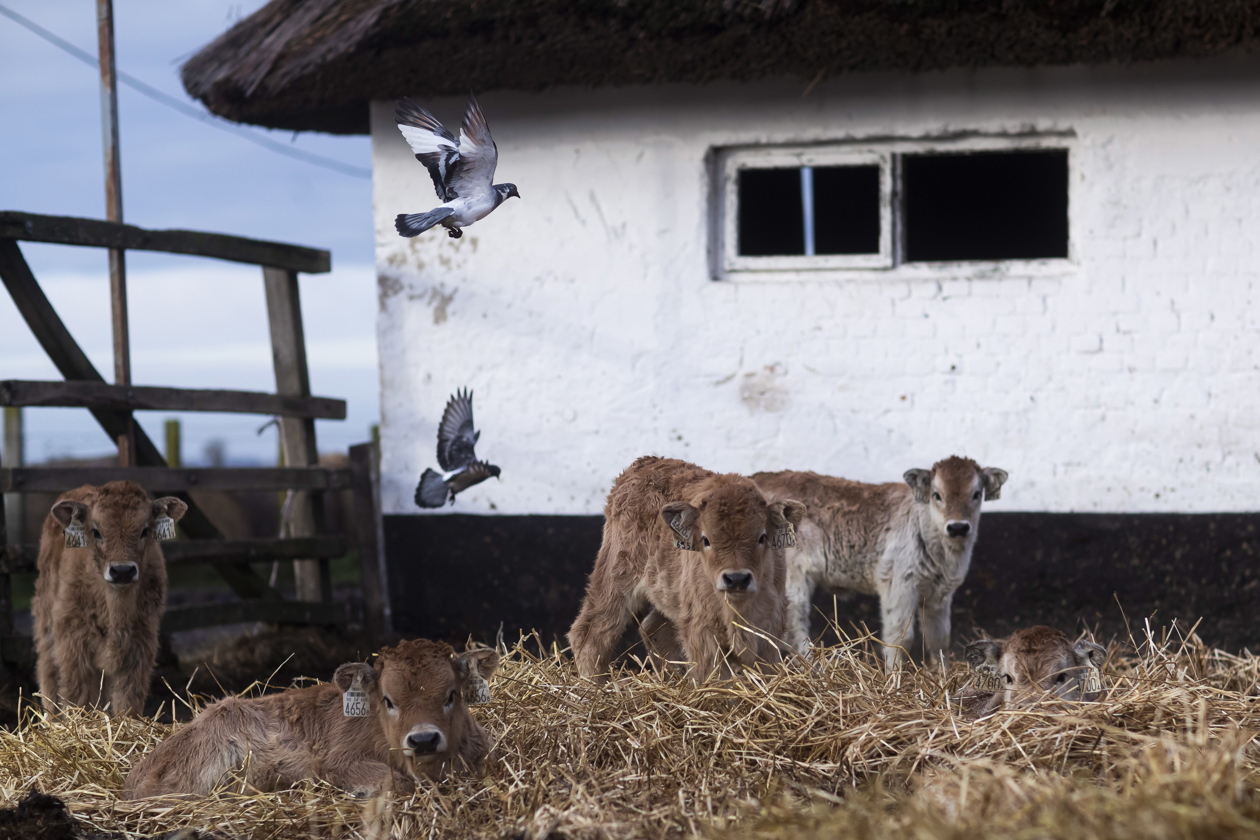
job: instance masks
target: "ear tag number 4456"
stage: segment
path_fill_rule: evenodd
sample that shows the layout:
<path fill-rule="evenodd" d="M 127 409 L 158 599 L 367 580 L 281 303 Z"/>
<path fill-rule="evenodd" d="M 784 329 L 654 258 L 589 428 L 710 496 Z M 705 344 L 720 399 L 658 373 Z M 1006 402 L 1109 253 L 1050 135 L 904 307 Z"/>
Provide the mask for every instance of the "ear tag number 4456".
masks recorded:
<path fill-rule="evenodd" d="M 360 676 L 356 675 L 353 679 L 351 686 L 343 693 L 343 715 L 347 717 L 370 717 L 369 695 L 362 689 Z"/>

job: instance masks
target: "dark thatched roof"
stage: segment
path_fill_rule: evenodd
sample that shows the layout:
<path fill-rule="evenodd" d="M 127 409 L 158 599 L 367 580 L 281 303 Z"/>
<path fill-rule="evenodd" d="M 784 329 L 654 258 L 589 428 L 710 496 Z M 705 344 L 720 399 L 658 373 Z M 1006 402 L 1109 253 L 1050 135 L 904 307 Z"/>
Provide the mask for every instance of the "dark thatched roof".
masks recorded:
<path fill-rule="evenodd" d="M 434 96 L 500 89 L 536 90 L 560 84 L 598 86 L 794 77 L 808 81 L 846 72 L 881 70 L 924 71 L 956 67 L 1123 62 L 1205 56 L 1254 47 L 1260 35 L 1260 0 L 274 0 L 202 49 L 182 69 L 184 87 L 213 112 L 233 120 L 279 128 L 344 133 L 368 132 L 368 101 L 408 95 Z"/>

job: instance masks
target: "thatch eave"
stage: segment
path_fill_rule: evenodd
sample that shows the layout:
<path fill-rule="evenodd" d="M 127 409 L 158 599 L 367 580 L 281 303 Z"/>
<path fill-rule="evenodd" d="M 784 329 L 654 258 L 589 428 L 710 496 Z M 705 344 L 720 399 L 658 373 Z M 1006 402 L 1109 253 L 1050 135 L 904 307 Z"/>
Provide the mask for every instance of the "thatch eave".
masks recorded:
<path fill-rule="evenodd" d="M 438 96 L 499 89 L 540 90 L 557 84 L 592 87 L 793 77 L 807 81 L 850 72 L 881 71 L 923 72 L 953 68 L 1114 63 L 1204 57 L 1254 48 L 1260 38 L 1260 0 L 783 0 L 384 0 L 274 0 L 202 49 L 182 68 L 184 87 L 216 114 L 233 120 L 282 129 L 351 133 L 368 132 L 368 101 L 405 95 Z"/>

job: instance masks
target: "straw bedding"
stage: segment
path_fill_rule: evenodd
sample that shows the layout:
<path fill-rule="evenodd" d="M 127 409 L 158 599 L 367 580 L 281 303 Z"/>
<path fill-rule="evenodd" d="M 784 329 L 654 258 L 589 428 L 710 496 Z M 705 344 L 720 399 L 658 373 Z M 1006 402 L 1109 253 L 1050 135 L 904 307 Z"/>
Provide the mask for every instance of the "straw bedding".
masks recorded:
<path fill-rule="evenodd" d="M 885 677 L 870 636 L 852 638 L 768 674 L 698 687 L 631 666 L 602 688 L 577 679 L 571 661 L 557 650 L 538 657 L 523 642 L 509 652 L 493 687 L 494 701 L 473 710 L 499 742 L 482 778 L 458 778 L 403 796 L 360 802 L 315 782 L 277 794 L 226 793 L 204 801 L 124 803 L 117 796 L 128 768 L 171 730 L 150 720 L 113 720 L 89 711 L 50 721 L 32 709 L 14 731 L 0 731 L 0 804 L 10 807 L 32 786 L 63 799 L 88 832 L 116 832 L 127 837 L 162 835 L 185 827 L 241 838 L 364 837 L 628 838 L 633 837 L 807 838 L 814 837 L 1115 837 L 1254 836 L 1260 829 L 1257 687 L 1260 682 L 1260 657 L 1210 651 L 1195 637 L 1154 638 L 1148 631 L 1139 644 L 1113 648 L 1105 673 L 1113 688 L 1108 700 L 1067 710 L 1047 706 L 973 722 L 948 701 L 968 679 L 960 664 L 943 678 L 928 669 Z"/>

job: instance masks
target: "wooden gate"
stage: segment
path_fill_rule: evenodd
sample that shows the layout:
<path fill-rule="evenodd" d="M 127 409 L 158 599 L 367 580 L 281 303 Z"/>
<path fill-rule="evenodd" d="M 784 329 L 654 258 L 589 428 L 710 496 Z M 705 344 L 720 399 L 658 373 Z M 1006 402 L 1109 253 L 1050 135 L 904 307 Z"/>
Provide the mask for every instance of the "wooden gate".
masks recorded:
<path fill-rule="evenodd" d="M 225 235 L 179 230 L 155 231 L 113 222 L 0 211 L 0 278 L 29 327 L 65 380 L 53 382 L 0 380 L 0 406 L 80 407 L 88 409 L 112 440 L 128 441 L 134 432 L 133 466 L 86 468 L 0 468 L 0 493 L 63 492 L 78 486 L 117 480 L 134 480 L 154 495 L 178 495 L 190 508 L 179 524 L 185 538 L 163 546 L 168 564 L 205 563 L 217 570 L 242 601 L 236 603 L 178 607 L 165 612 L 163 634 L 204 626 L 242 622 L 332 625 L 347 621 L 344 606 L 333 602 L 328 563 L 349 550 L 346 539 L 324 532 L 324 492 L 352 489 L 367 631 L 377 639 L 389 632 L 379 537 L 379 509 L 376 446 L 370 443 L 351 448 L 349 469 L 319 467 L 314 419 L 345 420 L 345 401 L 311 396 L 299 297 L 298 272 L 321 273 L 331 270 L 329 251 Z M 187 254 L 261 266 L 266 295 L 277 393 L 185 389 L 108 384 L 76 343 L 49 302 L 20 251 L 19 241 Z M 230 412 L 278 416 L 285 468 L 170 468 L 152 441 L 131 418 L 137 410 Z M 290 538 L 228 540 L 187 495 L 190 490 L 293 490 Z M 30 640 L 14 634 L 10 575 L 35 572 L 38 544 L 8 546 L 0 494 L 0 686 L 8 664 L 28 664 L 32 655 Z M 285 600 L 250 564 L 281 560 L 294 562 L 297 600 Z"/>

